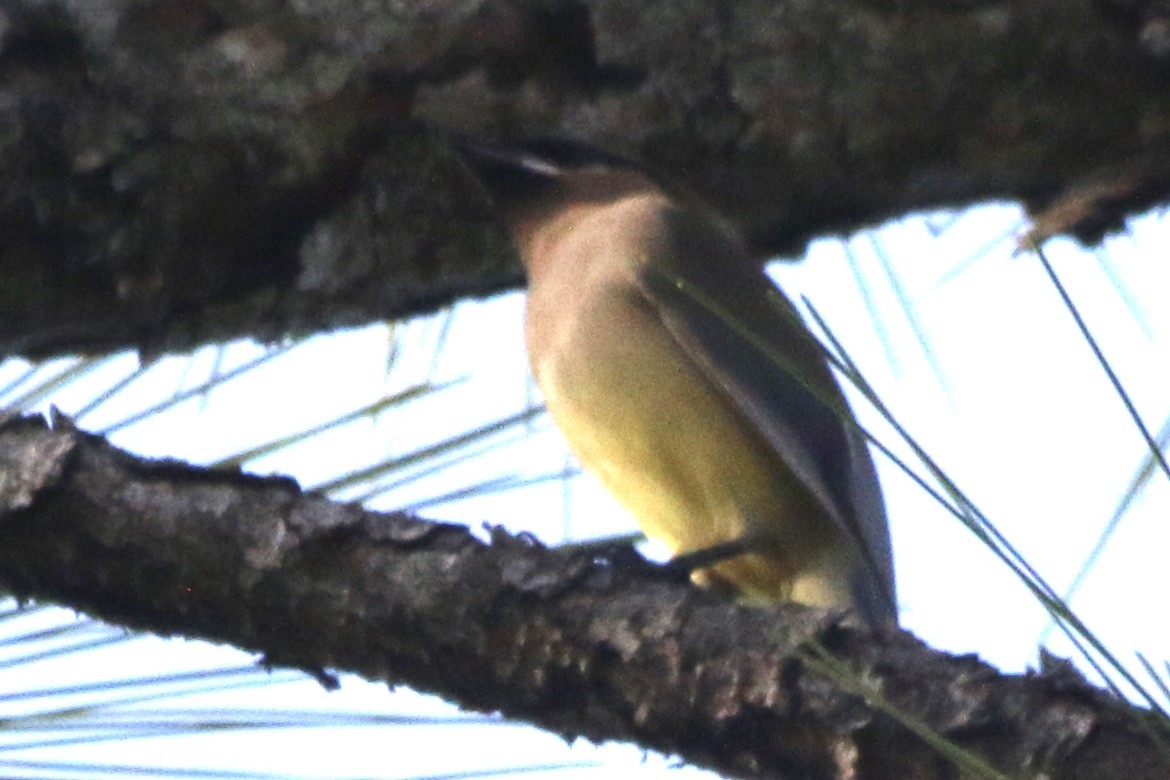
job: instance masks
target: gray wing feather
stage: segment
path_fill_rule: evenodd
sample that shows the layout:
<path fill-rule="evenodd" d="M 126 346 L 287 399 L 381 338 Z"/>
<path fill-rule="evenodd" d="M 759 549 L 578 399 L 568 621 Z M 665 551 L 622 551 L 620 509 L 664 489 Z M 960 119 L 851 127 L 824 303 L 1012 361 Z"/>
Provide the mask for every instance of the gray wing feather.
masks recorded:
<path fill-rule="evenodd" d="M 824 505 L 845 536 L 852 541 L 866 565 L 859 582 L 850 583 L 863 612 L 896 621 L 894 577 L 886 515 L 874 467 L 863 436 L 828 404 L 845 409 L 845 401 L 816 342 L 794 309 L 764 273 L 747 262 L 720 262 L 728 252 L 744 252 L 732 237 L 709 229 L 689 229 L 697 215 L 680 210 L 665 232 L 674 241 L 717 243 L 710 247 L 679 247 L 680 251 L 702 251 L 718 265 L 704 269 L 688 268 L 684 277 L 676 268 L 640 267 L 638 282 L 670 332 L 707 378 L 719 385 L 812 494 Z M 749 325 L 754 338 L 746 337 L 744 330 Z"/>

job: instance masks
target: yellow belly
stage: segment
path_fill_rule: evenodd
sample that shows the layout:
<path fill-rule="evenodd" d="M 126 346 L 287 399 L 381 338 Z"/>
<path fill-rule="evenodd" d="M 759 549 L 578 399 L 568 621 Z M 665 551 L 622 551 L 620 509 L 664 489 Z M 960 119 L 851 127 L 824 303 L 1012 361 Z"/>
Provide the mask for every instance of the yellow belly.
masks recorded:
<path fill-rule="evenodd" d="M 729 585 L 742 596 L 757 600 L 796 599 L 827 606 L 847 606 L 846 564 L 836 559 L 844 547 L 829 517 L 720 390 L 693 365 L 650 309 L 616 293 L 592 297 L 590 308 L 565 319 L 572 324 L 556 335 L 556 348 L 541 349 L 532 366 L 554 419 L 585 468 L 598 476 L 636 518 L 644 534 L 667 545 L 677 555 L 749 535 L 760 552 L 725 561 L 704 572 L 696 579 Z"/>

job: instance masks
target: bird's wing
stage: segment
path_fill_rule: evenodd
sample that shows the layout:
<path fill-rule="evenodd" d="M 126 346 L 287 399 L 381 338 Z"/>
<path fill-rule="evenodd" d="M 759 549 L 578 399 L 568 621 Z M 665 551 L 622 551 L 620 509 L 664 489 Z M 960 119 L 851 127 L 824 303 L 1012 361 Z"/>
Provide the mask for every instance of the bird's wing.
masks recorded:
<path fill-rule="evenodd" d="M 664 232 L 692 257 L 699 251 L 711 261 L 704 269 L 641 266 L 638 275 L 643 294 L 654 304 L 662 320 L 683 351 L 709 379 L 720 387 L 823 506 L 860 553 L 885 603 L 876 608 L 885 613 L 894 609 L 893 567 L 885 511 L 872 461 L 862 435 L 840 416 L 849 414 L 843 397 L 817 343 L 793 307 L 760 269 L 747 262 L 724 262 L 727 253 L 745 251 L 728 234 L 726 244 L 710 237 L 723 235 L 717 231 L 689 229 L 697 215 L 682 209 L 663 218 L 675 221 Z M 696 242 L 718 245 L 696 247 Z"/>

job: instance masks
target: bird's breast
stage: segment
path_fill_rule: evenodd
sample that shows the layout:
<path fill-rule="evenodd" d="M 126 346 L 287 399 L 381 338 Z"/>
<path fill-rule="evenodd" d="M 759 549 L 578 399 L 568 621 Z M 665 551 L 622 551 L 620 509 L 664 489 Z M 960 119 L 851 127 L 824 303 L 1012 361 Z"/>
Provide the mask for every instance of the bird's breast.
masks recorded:
<path fill-rule="evenodd" d="M 552 416 L 585 468 L 598 476 L 636 518 L 643 532 L 682 553 L 738 538 L 749 532 L 771 538 L 789 555 L 799 556 L 807 544 L 820 545 L 814 535 L 790 533 L 794 527 L 807 528 L 816 510 L 804 488 L 722 392 L 699 371 L 658 318 L 654 309 L 630 287 L 601 285 L 584 295 L 556 298 L 563 302 L 556 311 L 530 310 L 528 333 L 533 370 Z M 534 334 L 533 317 L 552 319 Z"/>

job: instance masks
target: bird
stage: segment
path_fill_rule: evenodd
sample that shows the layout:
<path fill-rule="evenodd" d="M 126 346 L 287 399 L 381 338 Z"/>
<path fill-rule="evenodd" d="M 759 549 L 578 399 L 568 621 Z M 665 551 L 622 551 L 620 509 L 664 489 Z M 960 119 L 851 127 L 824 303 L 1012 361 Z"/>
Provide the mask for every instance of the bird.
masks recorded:
<path fill-rule="evenodd" d="M 695 195 L 661 183 L 641 165 L 574 139 L 544 138 L 508 142 L 460 138 L 453 144 L 473 174 L 482 182 L 512 237 L 528 278 L 524 334 L 531 370 L 551 416 L 579 461 L 627 508 L 647 537 L 664 543 L 676 560 L 691 566 L 691 580 L 757 604 L 787 601 L 855 613 L 869 626 L 897 625 L 896 589 L 888 524 L 876 472 L 863 435 L 845 416 L 851 414 L 820 345 L 735 228 Z"/>

